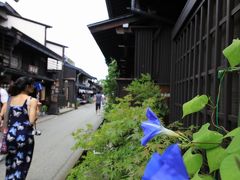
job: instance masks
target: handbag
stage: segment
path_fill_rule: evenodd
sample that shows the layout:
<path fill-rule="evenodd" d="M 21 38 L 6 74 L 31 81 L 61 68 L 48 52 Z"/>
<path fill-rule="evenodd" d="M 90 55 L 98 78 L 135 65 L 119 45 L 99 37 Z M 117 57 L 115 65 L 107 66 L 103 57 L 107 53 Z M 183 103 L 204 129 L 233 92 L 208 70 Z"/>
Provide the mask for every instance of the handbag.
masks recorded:
<path fill-rule="evenodd" d="M 2 135 L 1 139 L 0 142 L 1 140 L 0 145 L 0 154 L 3 154 L 1 155 L 6 154 L 8 153 L 7 143 L 6 145 L 6 143 L 7 133 L 3 132 Z"/>
<path fill-rule="evenodd" d="M 0 138 L 0 154 L 7 154 L 8 152 L 7 144 L 6 141 L 8 128 L 7 128 L 9 117 L 10 100 L 10 97 L 7 102 L 7 108 L 6 112 L 4 116 L 3 129 L 2 136 Z"/>

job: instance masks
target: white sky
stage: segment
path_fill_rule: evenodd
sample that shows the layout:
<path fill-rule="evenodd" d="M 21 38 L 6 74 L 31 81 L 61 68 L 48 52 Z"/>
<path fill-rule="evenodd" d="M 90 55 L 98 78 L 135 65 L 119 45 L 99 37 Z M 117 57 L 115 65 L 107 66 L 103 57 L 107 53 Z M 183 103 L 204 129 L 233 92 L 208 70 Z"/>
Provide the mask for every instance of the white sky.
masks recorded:
<path fill-rule="evenodd" d="M 76 0 L 19 0 L 19 2 L 15 2 L 14 0 L 6 0 L 20 15 L 26 18 L 33 20 L 52 26 L 53 27 L 47 30 L 47 40 L 51 41 L 68 46 L 65 52 L 66 56 L 67 56 L 74 61 L 76 66 L 82 69 L 91 75 L 99 79 L 97 80 L 104 79 L 107 74 L 107 66 L 105 63 L 105 59 L 101 51 L 96 43 L 87 26 L 89 24 L 95 23 L 103 20 L 108 19 L 108 17 L 105 0 L 82 0 L 84 1 Z"/>

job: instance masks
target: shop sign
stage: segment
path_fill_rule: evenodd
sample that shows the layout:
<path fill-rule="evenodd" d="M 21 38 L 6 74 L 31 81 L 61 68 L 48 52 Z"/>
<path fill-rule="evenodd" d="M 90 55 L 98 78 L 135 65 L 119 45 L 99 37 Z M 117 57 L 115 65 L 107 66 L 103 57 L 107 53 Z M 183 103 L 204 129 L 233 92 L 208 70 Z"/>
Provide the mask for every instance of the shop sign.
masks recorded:
<path fill-rule="evenodd" d="M 39 73 L 38 72 L 38 67 L 37 66 L 29 65 L 28 68 L 28 72 L 35 74 Z"/>

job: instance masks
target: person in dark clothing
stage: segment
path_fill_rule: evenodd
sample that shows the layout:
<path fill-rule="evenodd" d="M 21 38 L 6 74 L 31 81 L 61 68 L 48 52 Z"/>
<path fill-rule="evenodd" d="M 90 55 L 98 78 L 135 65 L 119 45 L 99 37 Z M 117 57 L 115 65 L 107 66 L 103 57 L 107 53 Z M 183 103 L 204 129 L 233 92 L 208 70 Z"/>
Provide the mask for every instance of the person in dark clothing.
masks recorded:
<path fill-rule="evenodd" d="M 16 179 L 25 180 L 27 176 L 30 165 L 32 160 L 34 145 L 33 126 L 36 122 L 37 118 L 37 108 L 38 100 L 28 95 L 34 92 L 34 88 L 33 83 L 34 83 L 32 79 L 28 77 L 19 77 L 10 89 L 9 92 L 11 95 L 10 104 L 8 125 L 7 138 L 6 143 L 8 148 L 8 152 L 5 163 L 6 167 L 6 173 L 5 180 L 9 180 Z"/>
<path fill-rule="evenodd" d="M 98 91 L 95 97 L 96 104 L 95 102 L 96 106 L 96 114 L 100 115 L 100 112 L 102 100 L 102 94 L 99 92 Z"/>

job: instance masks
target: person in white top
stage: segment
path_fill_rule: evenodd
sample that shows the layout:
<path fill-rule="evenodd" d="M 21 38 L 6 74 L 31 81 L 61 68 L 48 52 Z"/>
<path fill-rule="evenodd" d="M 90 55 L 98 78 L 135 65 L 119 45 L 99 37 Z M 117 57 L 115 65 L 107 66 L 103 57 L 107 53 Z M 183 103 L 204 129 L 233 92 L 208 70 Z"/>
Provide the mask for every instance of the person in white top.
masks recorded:
<path fill-rule="evenodd" d="M 3 121 L 4 115 L 7 109 L 8 94 L 6 90 L 2 88 L 0 88 L 0 101 L 1 105 L 0 112 L 0 127 L 2 127 L 3 123 Z"/>
<path fill-rule="evenodd" d="M 4 131 L 3 127 L 3 123 L 4 115 L 7 109 L 8 94 L 6 90 L 2 88 L 0 88 L 0 134 Z M 4 159 L 6 155 L 0 155 L 0 161 Z"/>

